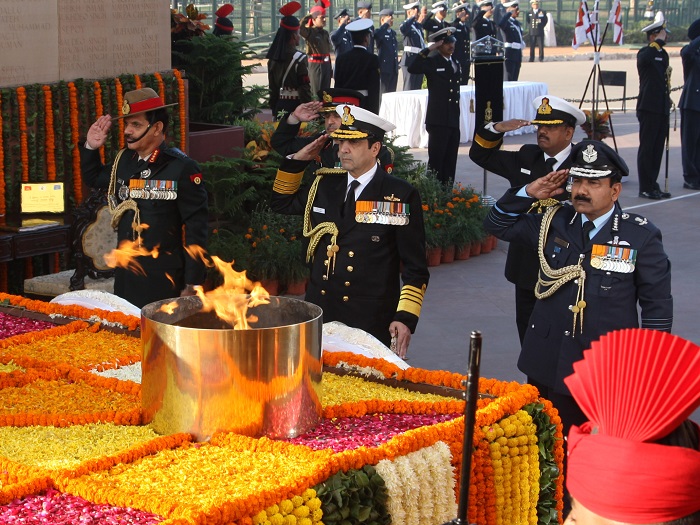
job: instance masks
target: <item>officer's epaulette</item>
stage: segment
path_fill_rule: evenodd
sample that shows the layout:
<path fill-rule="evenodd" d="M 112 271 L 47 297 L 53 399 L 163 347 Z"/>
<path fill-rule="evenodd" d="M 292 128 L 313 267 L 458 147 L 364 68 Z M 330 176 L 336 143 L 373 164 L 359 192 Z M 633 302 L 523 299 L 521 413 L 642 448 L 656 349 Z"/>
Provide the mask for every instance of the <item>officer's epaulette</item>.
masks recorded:
<path fill-rule="evenodd" d="M 179 149 L 175 147 L 169 147 L 165 149 L 161 152 L 175 158 L 179 158 L 184 160 L 191 159 L 184 152 Z"/>
<path fill-rule="evenodd" d="M 317 169 L 315 173 L 317 176 L 334 175 L 345 175 L 348 173 L 347 170 L 340 168 L 334 168 L 322 167 Z"/>
<path fill-rule="evenodd" d="M 655 41 L 649 44 L 650 47 L 654 48 L 659 51 L 662 49 L 660 45 Z"/>
<path fill-rule="evenodd" d="M 621 219 L 624 221 L 635 224 L 639 226 L 646 226 L 650 223 L 646 217 L 633 213 L 623 212 L 621 215 Z"/>

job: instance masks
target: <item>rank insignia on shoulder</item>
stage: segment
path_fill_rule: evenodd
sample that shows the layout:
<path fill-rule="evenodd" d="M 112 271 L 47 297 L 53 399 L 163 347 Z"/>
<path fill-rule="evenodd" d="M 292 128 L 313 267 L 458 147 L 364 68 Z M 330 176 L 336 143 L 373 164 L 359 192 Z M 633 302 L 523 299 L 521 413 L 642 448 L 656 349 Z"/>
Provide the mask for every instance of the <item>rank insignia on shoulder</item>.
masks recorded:
<path fill-rule="evenodd" d="M 385 166 L 384 165 L 384 169 L 388 175 L 392 173 L 394 168 L 393 165 L 394 164 L 389 164 Z"/>
<path fill-rule="evenodd" d="M 160 156 L 161 150 L 158 148 L 156 148 L 150 156 L 148 162 L 151 163 L 155 163 L 159 156 Z"/>
<path fill-rule="evenodd" d="M 202 176 L 201 173 L 197 173 L 190 176 L 190 181 L 197 185 L 201 184 L 202 180 Z"/>
<path fill-rule="evenodd" d="M 648 219 L 647 221 L 646 217 L 635 217 L 635 221 L 639 223 L 640 227 L 641 226 L 648 224 Z"/>

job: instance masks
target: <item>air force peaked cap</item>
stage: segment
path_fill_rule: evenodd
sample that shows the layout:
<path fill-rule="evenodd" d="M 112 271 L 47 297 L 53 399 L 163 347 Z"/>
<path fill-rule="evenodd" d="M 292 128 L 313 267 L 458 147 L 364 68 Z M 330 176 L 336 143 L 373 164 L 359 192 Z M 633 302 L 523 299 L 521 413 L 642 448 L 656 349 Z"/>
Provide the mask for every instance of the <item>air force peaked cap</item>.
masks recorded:
<path fill-rule="evenodd" d="M 351 22 L 346 25 L 346 30 L 352 32 L 357 32 L 368 31 L 373 25 L 373 21 L 370 19 L 364 18 L 360 18 Z"/>
<path fill-rule="evenodd" d="M 594 140 L 584 140 L 574 145 L 571 152 L 572 165 L 569 171 L 569 175 L 573 177 L 595 179 L 609 177 L 614 175 L 625 176 L 629 176 L 629 168 L 623 159 L 609 146 L 603 142 Z"/>

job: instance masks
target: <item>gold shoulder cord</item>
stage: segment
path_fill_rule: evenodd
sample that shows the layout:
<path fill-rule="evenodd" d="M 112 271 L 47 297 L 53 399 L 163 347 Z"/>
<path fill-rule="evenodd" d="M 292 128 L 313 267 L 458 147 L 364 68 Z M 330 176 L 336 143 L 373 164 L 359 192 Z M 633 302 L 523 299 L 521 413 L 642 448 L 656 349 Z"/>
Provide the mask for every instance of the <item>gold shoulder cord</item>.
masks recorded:
<path fill-rule="evenodd" d="M 579 328 L 581 334 L 583 329 L 583 311 L 587 304 L 584 298 L 584 288 L 586 273 L 581 265 L 584 258 L 583 253 L 579 258 L 578 264 L 552 270 L 548 263 L 544 251 L 545 244 L 551 222 L 554 215 L 561 207 L 560 205 L 549 208 L 544 215 L 539 235 L 538 246 L 538 254 L 540 265 L 540 270 L 535 290 L 536 299 L 545 299 L 553 295 L 561 286 L 574 279 L 578 279 L 578 288 L 576 302 L 570 309 L 573 313 L 573 320 L 572 337 L 575 336 L 577 320 L 579 317 Z"/>
<path fill-rule="evenodd" d="M 323 175 L 318 175 L 310 188 L 304 213 L 303 228 L 303 236 L 310 238 L 309 245 L 307 249 L 306 261 L 307 263 L 313 259 L 317 247 L 324 234 L 331 234 L 331 243 L 327 250 L 326 273 L 327 278 L 330 272 L 334 271 L 335 261 L 335 257 L 340 248 L 337 245 L 337 237 L 339 232 L 335 223 L 331 222 L 321 222 L 311 230 L 311 211 L 319 183 Z"/>
<path fill-rule="evenodd" d="M 118 163 L 122 155 L 126 149 L 122 149 L 117 154 L 112 167 L 108 192 L 108 200 L 110 212 L 112 216 L 111 223 L 111 227 L 116 230 L 121 218 L 126 211 L 130 210 L 134 211 L 134 219 L 132 223 L 132 229 L 136 232 L 138 241 L 140 244 L 140 235 L 142 228 L 140 222 L 140 215 L 138 207 L 135 201 L 130 198 L 118 204 L 116 201 L 116 176 Z"/>
<path fill-rule="evenodd" d="M 548 208 L 559 205 L 561 203 L 556 199 L 551 198 L 547 199 L 535 201 L 526 213 L 528 214 L 532 212 L 536 209 L 538 214 L 540 214 L 543 212 L 543 208 Z"/>

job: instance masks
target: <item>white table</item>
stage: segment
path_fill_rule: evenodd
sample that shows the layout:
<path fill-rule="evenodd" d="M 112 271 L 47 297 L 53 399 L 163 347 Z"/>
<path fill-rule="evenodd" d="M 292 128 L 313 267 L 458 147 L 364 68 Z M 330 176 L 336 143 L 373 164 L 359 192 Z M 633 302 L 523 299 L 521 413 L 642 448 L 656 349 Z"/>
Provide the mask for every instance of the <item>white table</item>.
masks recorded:
<path fill-rule="evenodd" d="M 428 89 L 387 93 L 383 95 L 379 115 L 383 118 L 396 125 L 396 129 L 391 133 L 396 137 L 395 144 L 399 146 L 407 146 L 413 148 L 427 148 L 428 142 L 428 134 L 424 126 L 428 97 Z M 503 86 L 504 98 L 504 120 L 516 118 L 530 119 L 535 117 L 535 109 L 532 105 L 532 101 L 535 97 L 549 93 L 546 82 L 522 82 L 504 82 Z M 475 114 L 470 112 L 470 101 L 474 100 L 475 96 L 473 85 L 461 86 L 460 93 L 460 143 L 467 143 L 471 141 L 475 130 Z M 508 134 L 518 135 L 535 131 L 535 126 L 526 126 Z"/>

